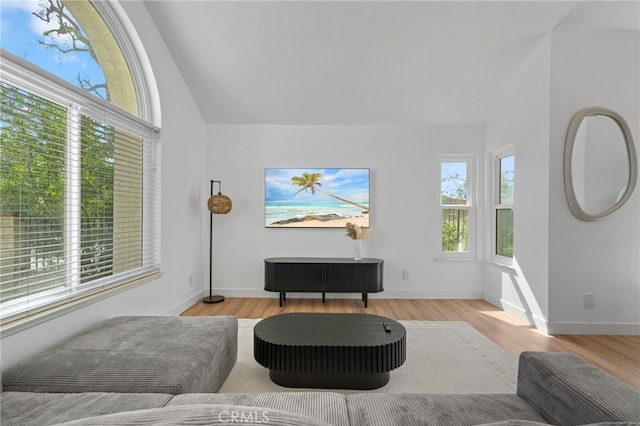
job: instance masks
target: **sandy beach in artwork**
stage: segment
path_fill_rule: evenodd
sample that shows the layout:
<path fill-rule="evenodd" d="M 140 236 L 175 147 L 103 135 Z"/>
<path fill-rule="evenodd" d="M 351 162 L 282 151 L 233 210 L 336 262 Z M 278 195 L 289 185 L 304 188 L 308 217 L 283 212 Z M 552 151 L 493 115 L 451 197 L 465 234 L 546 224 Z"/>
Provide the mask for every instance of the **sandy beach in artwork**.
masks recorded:
<path fill-rule="evenodd" d="M 298 222 L 294 222 L 280 225 L 276 224 L 268 225 L 271 227 L 280 227 L 284 228 L 295 227 L 345 227 L 347 222 L 358 225 L 362 227 L 368 227 L 369 220 L 369 216 L 358 216 L 356 217 L 344 217 L 327 220 L 318 220 L 314 219 Z"/>
<path fill-rule="evenodd" d="M 340 228 L 351 222 L 363 227 L 369 227 L 369 169 L 265 169 L 265 226 L 273 228 Z"/>

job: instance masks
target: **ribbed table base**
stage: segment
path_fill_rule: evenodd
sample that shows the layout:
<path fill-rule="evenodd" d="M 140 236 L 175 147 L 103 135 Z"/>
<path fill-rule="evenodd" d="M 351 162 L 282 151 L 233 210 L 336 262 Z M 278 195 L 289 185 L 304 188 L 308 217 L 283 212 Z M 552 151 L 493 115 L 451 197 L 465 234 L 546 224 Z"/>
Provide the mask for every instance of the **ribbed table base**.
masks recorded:
<path fill-rule="evenodd" d="M 352 374 L 333 374 L 311 373 L 290 373 L 270 370 L 270 377 L 273 382 L 281 386 L 296 388 L 314 388 L 337 389 L 345 389 L 368 390 L 380 388 L 389 382 L 390 376 L 389 372 L 380 373 Z"/>
<path fill-rule="evenodd" d="M 355 389 L 363 390 L 380 388 L 388 383 L 390 378 L 390 371 L 399 367 L 406 361 L 406 329 L 398 322 L 382 316 L 365 314 L 327 313 L 288 313 L 265 318 L 254 326 L 254 357 L 259 364 L 269 369 L 271 380 L 278 385 L 295 388 Z"/>

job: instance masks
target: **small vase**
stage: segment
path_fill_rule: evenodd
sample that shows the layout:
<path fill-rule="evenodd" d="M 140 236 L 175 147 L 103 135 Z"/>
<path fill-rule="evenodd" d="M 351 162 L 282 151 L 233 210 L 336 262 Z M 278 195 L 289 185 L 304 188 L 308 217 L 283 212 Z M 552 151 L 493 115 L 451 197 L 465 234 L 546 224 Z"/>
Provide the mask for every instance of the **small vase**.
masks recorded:
<path fill-rule="evenodd" d="M 359 261 L 362 260 L 361 253 L 361 240 L 357 239 L 355 239 L 354 242 L 354 252 L 353 256 L 355 261 Z"/>

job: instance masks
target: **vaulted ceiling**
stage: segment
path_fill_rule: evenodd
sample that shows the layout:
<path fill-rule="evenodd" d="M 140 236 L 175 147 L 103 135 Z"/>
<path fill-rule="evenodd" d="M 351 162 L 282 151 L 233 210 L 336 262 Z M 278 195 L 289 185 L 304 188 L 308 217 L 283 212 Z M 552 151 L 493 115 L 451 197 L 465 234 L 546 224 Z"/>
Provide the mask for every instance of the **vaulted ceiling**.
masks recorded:
<path fill-rule="evenodd" d="M 146 0 L 145 4 L 161 33 L 207 123 L 255 124 L 419 124 L 484 123 L 496 109 L 503 93 L 552 30 L 640 31 L 639 1 L 334 1 L 162 1 Z"/>

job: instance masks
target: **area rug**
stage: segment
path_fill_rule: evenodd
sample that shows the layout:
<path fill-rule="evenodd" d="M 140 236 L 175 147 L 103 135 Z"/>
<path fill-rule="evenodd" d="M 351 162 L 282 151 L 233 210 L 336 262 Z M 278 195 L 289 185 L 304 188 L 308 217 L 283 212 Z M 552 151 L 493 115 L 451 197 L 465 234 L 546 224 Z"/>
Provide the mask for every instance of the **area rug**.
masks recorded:
<path fill-rule="evenodd" d="M 407 358 L 405 363 L 396 370 L 391 371 L 389 383 L 381 388 L 365 392 L 410 393 L 516 393 L 517 360 L 466 322 L 400 321 L 407 330 Z M 307 391 L 311 389 L 281 387 L 269 379 L 269 371 L 257 363 L 253 356 L 253 328 L 259 319 L 239 319 L 238 348 L 238 361 L 219 392 L 256 392 Z M 348 394 L 362 391 L 332 389 L 331 391 Z"/>

